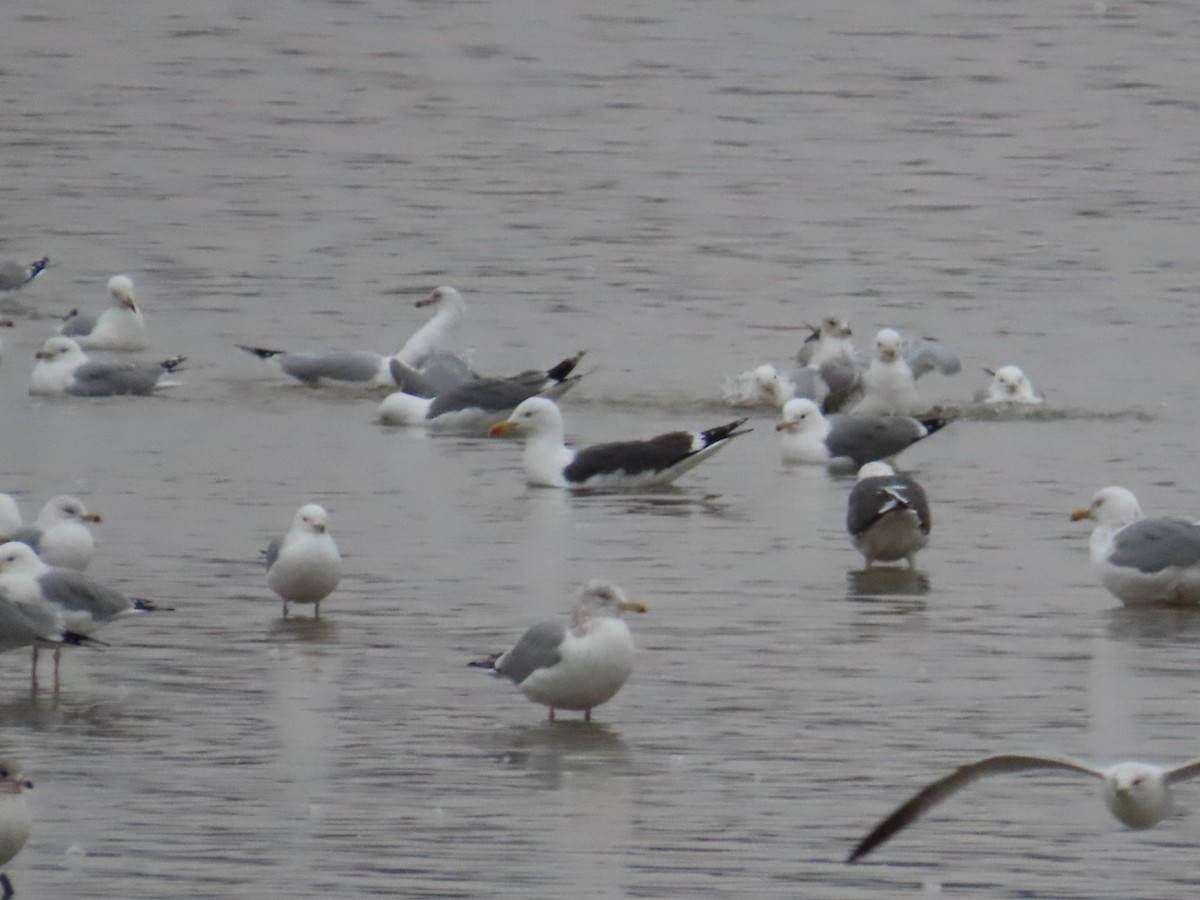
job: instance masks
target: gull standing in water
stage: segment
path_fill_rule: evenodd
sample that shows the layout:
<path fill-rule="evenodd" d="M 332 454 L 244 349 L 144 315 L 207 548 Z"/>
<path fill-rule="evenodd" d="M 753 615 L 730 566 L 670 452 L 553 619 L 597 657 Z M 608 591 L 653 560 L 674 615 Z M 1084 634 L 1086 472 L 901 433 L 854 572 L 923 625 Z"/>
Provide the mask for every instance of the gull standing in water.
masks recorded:
<path fill-rule="evenodd" d="M 865 464 L 858 472 L 857 481 L 848 498 L 847 511 L 847 528 L 855 546 L 862 554 L 868 570 L 876 562 L 892 562 L 906 560 L 910 569 L 915 569 L 915 554 L 928 543 L 931 526 L 930 510 L 923 488 L 909 476 L 897 474 L 886 462 L 877 461 Z"/>
<path fill-rule="evenodd" d="M 72 338 L 82 347 L 89 349 L 115 351 L 139 351 L 146 347 L 146 330 L 143 314 L 137 303 L 133 281 L 126 275 L 116 275 L 109 279 L 107 286 L 110 298 L 110 307 L 99 313 L 82 313 L 73 309 L 59 328 L 59 334 Z"/>
<path fill-rule="evenodd" d="M 319 603 L 335 589 L 340 579 L 341 563 L 339 551 L 328 529 L 328 513 L 318 504 L 306 504 L 297 511 L 290 529 L 283 537 L 273 539 L 266 550 L 267 579 L 269 587 L 283 600 L 283 617 L 288 617 L 288 603 L 312 603 L 314 607 L 314 619 L 319 617 Z"/>
<path fill-rule="evenodd" d="M 583 710 L 585 721 L 590 721 L 592 709 L 612 698 L 628 679 L 633 667 L 634 645 L 628 626 L 619 616 L 624 612 L 646 612 L 645 604 L 627 599 L 620 587 L 602 580 L 592 580 L 581 590 L 569 623 L 547 621 L 530 628 L 510 650 L 468 664 L 510 679 L 529 700 L 549 707 L 548 719 L 554 721 L 556 709 Z"/>

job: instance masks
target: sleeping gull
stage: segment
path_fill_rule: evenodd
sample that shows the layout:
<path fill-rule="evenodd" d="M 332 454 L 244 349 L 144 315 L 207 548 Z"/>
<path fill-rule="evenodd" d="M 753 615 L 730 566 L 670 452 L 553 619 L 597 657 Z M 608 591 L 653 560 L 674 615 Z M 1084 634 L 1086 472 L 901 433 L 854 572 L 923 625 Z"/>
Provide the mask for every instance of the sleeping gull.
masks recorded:
<path fill-rule="evenodd" d="M 1040 405 L 1045 401 L 1043 396 L 1018 366 L 1012 365 L 1004 365 L 994 370 L 984 369 L 992 377 L 988 385 L 975 393 L 974 402 L 1000 407 L 1027 405 Z"/>
<path fill-rule="evenodd" d="M 239 344 L 240 348 L 264 360 L 292 378 L 312 388 L 329 382 L 368 388 L 396 387 L 397 383 L 391 370 L 393 356 L 370 351 L 356 350 L 298 353 L 258 346 Z M 454 378 L 453 368 L 438 352 L 440 343 L 463 312 L 464 304 L 461 296 L 455 288 L 443 286 L 436 289 L 428 296 L 417 301 L 417 307 L 435 306 L 435 316 L 415 333 L 395 356 L 402 363 L 420 370 L 426 365 L 445 368 L 451 375 L 443 376 L 440 369 L 430 372 L 430 379 Z"/>
<path fill-rule="evenodd" d="M 297 511 L 290 529 L 283 537 L 273 539 L 266 550 L 267 584 L 283 601 L 283 617 L 288 617 L 288 603 L 314 603 L 314 619 L 319 617 L 319 603 L 334 590 L 340 579 L 341 563 L 339 551 L 328 530 L 328 513 L 318 504 L 306 504 Z"/>
<path fill-rule="evenodd" d="M 852 409 L 854 413 L 880 415 L 892 414 L 911 415 L 927 408 L 916 388 L 916 379 L 928 372 L 936 370 L 945 375 L 955 374 L 962 367 L 958 357 L 933 338 L 924 338 L 906 343 L 897 330 L 886 328 L 879 331 L 875 337 L 873 358 L 860 379 L 863 397 Z"/>
<path fill-rule="evenodd" d="M 73 338 L 83 348 L 111 351 L 137 351 L 146 348 L 146 329 L 142 312 L 137 303 L 133 281 L 126 275 L 115 275 L 108 280 L 108 289 L 111 305 L 100 313 L 80 313 L 76 308 L 67 316 L 58 330 L 60 334 Z"/>
<path fill-rule="evenodd" d="M 533 395 L 557 399 L 578 382 L 581 376 L 570 375 L 583 356 L 582 352 L 559 363 L 548 370 L 529 370 L 507 378 L 482 378 L 461 385 L 435 397 L 419 397 L 402 390 L 389 395 L 380 405 L 380 420 L 384 425 L 419 426 L 470 433 L 486 433 L 491 425 L 509 416 L 519 403 Z"/>
<path fill-rule="evenodd" d="M 645 604 L 628 600 L 622 590 L 614 584 L 593 579 L 581 590 L 569 624 L 556 621 L 547 621 L 530 628 L 510 650 L 468 664 L 489 670 L 512 681 L 529 700 L 549 706 L 549 720 L 554 721 L 556 709 L 583 710 L 585 721 L 590 721 L 592 709 L 612 698 L 628 679 L 633 667 L 634 645 L 628 626 L 619 616 L 624 612 L 646 612 Z"/>
<path fill-rule="evenodd" d="M 32 817 L 23 797 L 23 791 L 33 788 L 33 782 L 22 778 L 19 765 L 13 760 L 0 758 L 0 866 L 5 865 L 17 855 L 25 844 L 32 830 Z M 9 900 L 15 893 L 8 876 L 0 871 L 0 900 Z"/>
<path fill-rule="evenodd" d="M 43 507 L 34 525 L 18 529 L 4 536 L 8 540 L 15 540 L 29 545 L 47 565 L 73 569 L 83 571 L 90 562 L 94 549 L 94 540 L 89 524 L 101 522 L 99 514 L 90 513 L 81 501 L 70 495 L 59 495 L 50 499 Z"/>
<path fill-rule="evenodd" d="M 582 489 L 599 488 L 635 488 L 667 485 L 726 445 L 735 437 L 749 432 L 736 430 L 748 420 L 742 419 L 700 432 L 675 431 L 646 440 L 598 444 L 577 451 L 564 446 L 564 425 L 560 411 L 552 399 L 533 397 L 520 402 L 509 418 L 492 426 L 489 432 L 493 437 L 516 431 L 525 435 L 524 464 L 527 482 L 531 485 Z"/>
<path fill-rule="evenodd" d="M 28 265 L 10 261 L 0 262 L 0 291 L 9 292 L 18 290 L 31 281 L 44 270 L 49 263 L 49 256 L 44 256 Z"/>
<path fill-rule="evenodd" d="M 1139 762 L 1122 762 L 1106 768 L 1099 768 L 1066 759 L 1019 754 L 1002 754 L 988 757 L 957 769 L 949 775 L 927 786 L 885 818 L 859 842 L 847 859 L 850 864 L 863 857 L 937 804 L 981 777 L 997 774 L 1042 769 L 1058 769 L 1088 775 L 1102 780 L 1104 800 L 1111 814 L 1130 829 L 1151 828 L 1174 811 L 1171 793 L 1172 785 L 1200 775 L 1200 759 L 1169 769 Z"/>
<path fill-rule="evenodd" d="M 36 555 L 31 547 L 18 541 L 10 541 L 0 545 L 0 595 L 15 603 L 47 607 L 59 615 L 66 630 L 76 635 L 89 636 L 97 629 L 114 619 L 135 613 L 155 609 L 154 604 L 143 600 L 132 600 L 120 592 L 99 583 L 76 570 L 48 566 Z M 61 644 L 55 644 L 55 684 L 57 686 Z M 36 642 L 33 646 L 33 665 L 36 671 L 38 648 Z"/>
<path fill-rule="evenodd" d="M 781 421 L 775 427 L 780 434 L 781 454 L 784 463 L 822 464 L 840 468 L 858 468 L 868 462 L 889 458 L 949 424 L 949 419 L 938 416 L 916 418 L 894 415 L 881 416 L 850 414 L 825 417 L 814 401 L 804 398 L 795 398 L 784 404 Z"/>
<path fill-rule="evenodd" d="M 1071 514 L 1071 521 L 1090 519 L 1095 522 L 1090 539 L 1091 561 L 1102 585 L 1126 605 L 1154 604 L 1187 605 L 1200 604 L 1200 525 L 1184 519 L 1167 517 L 1144 518 L 1139 504 L 1133 493 L 1123 487 L 1109 486 L 1096 493 L 1089 507 L 1077 510 Z"/>
<path fill-rule="evenodd" d="M 48 339 L 36 355 L 38 361 L 32 371 L 29 394 L 45 396 L 70 394 L 74 396 L 93 397 L 134 394 L 147 395 L 157 390 L 177 386 L 181 383 L 164 377 L 178 370 L 186 358 L 180 355 L 157 363 L 91 360 L 74 339 L 59 335 Z"/>
<path fill-rule="evenodd" d="M 915 554 L 928 543 L 931 524 L 929 507 L 923 488 L 910 477 L 896 473 L 886 462 L 876 461 L 865 464 L 858 472 L 857 481 L 848 498 L 846 527 L 855 546 L 862 553 L 868 570 L 876 561 L 891 562 L 905 559 L 910 569 L 915 568 Z"/>

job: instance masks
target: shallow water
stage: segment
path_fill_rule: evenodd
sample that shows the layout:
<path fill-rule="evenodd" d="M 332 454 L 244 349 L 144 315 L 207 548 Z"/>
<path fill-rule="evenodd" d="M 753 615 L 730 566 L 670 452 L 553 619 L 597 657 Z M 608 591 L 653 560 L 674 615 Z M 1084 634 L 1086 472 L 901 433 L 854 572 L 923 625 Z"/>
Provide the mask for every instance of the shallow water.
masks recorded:
<path fill-rule="evenodd" d="M 61 693 L 28 691 L 26 654 L 0 657 L 0 740 L 35 780 L 36 834 L 8 869 L 21 896 L 812 897 L 1165 897 L 1194 890 L 1195 818 L 1128 833 L 1109 819 L 1093 787 L 1056 773 L 992 781 L 955 800 L 853 869 L 840 862 L 872 822 L 926 781 L 986 751 L 1015 750 L 1172 762 L 1200 755 L 1189 698 L 1200 615 L 1123 609 L 1092 579 L 1085 530 L 1066 520 L 1102 484 L 1126 484 L 1151 512 L 1197 514 L 1194 480 L 1198 174 L 1194 129 L 1200 9 L 1176 3 L 607 3 L 215 3 L 14 1 L 3 34 L 2 257 L 54 262 L 18 299 L 29 311 L 5 337 L 0 406 L 6 427 L 2 479 L 31 515 L 48 495 L 71 490 L 104 516 L 92 575 L 175 608 L 110 628 L 103 649 L 68 656 Z M 771 414 L 753 414 L 754 431 L 662 493 L 571 497 L 522 485 L 519 444 L 385 430 L 372 422 L 376 400 L 284 384 L 233 344 L 394 349 L 425 319 L 411 302 L 440 282 L 458 286 L 470 306 L 458 339 L 486 372 L 511 372 L 587 349 L 585 384 L 563 404 L 570 436 L 581 443 L 732 419 L 717 401 L 724 376 L 795 352 L 805 322 L 844 308 L 862 345 L 883 325 L 942 337 L 963 355 L 965 374 L 925 384 L 931 402 L 963 407 L 991 366 L 1020 363 L 1048 396 L 1048 410 L 1020 419 L 971 415 L 901 457 L 933 501 L 934 535 L 917 575 L 864 572 L 842 529 L 848 480 L 779 465 Z M 579 583 L 608 576 L 651 605 L 632 625 L 641 650 L 632 680 L 592 723 L 559 722 L 465 662 L 508 645 L 529 623 L 564 613 Z M 32 354 L 53 324 L 37 318 L 102 304 L 106 277 L 121 270 L 135 277 L 157 357 L 188 354 L 187 385 L 160 397 L 47 403 L 25 396 Z M 281 618 L 257 554 L 308 499 L 329 507 L 347 571 L 319 622 Z M 1180 787 L 1181 805 L 1200 808 L 1200 787 Z"/>

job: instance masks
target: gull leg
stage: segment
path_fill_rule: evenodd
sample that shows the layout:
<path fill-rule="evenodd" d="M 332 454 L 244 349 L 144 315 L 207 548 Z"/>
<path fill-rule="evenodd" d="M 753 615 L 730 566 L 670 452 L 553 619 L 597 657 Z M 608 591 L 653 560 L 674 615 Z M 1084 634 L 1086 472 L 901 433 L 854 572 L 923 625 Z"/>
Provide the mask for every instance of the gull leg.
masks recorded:
<path fill-rule="evenodd" d="M 549 706 L 549 711 L 548 720 L 552 722 L 555 721 L 555 711 L 553 706 Z"/>
<path fill-rule="evenodd" d="M 314 620 L 319 619 L 319 600 L 314 605 Z"/>
<path fill-rule="evenodd" d="M 288 602 L 285 600 L 283 604 L 283 617 L 286 618 L 288 617 Z"/>
<path fill-rule="evenodd" d="M 0 900 L 10 900 L 15 894 L 8 876 L 0 872 L 0 886 L 3 890 L 3 894 L 0 896 Z"/>
<path fill-rule="evenodd" d="M 591 709 L 589 708 L 584 711 L 584 722 L 591 722 Z"/>
<path fill-rule="evenodd" d="M 59 674 L 61 650 L 56 647 L 54 655 L 54 676 L 53 687 L 56 693 L 59 689 L 60 681 Z"/>
<path fill-rule="evenodd" d="M 36 691 L 38 686 L 37 677 L 38 648 L 35 643 L 32 648 L 31 682 L 31 690 Z"/>

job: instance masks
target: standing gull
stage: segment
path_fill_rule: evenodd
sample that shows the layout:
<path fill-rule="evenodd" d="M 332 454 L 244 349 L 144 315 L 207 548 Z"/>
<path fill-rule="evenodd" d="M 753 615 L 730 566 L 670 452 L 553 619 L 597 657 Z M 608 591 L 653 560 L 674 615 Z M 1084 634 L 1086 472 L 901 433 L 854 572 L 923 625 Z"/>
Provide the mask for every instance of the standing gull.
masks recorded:
<path fill-rule="evenodd" d="M 382 402 L 379 410 L 381 422 L 386 425 L 419 426 L 470 433 L 486 433 L 490 426 L 510 415 L 519 403 L 534 395 L 557 400 L 579 381 L 580 377 L 571 375 L 583 355 L 582 351 L 547 370 L 529 370 L 507 378 L 481 378 L 461 385 L 435 397 L 419 397 L 401 390 L 390 395 Z"/>
<path fill-rule="evenodd" d="M 962 367 L 958 357 L 933 338 L 924 338 L 906 343 L 898 332 L 890 328 L 884 328 L 875 335 L 873 358 L 860 380 L 863 397 L 852 409 L 854 413 L 880 415 L 894 414 L 911 415 L 927 408 L 916 388 L 916 379 L 928 372 L 936 370 L 946 375 L 956 374 Z"/>
<path fill-rule="evenodd" d="M 858 468 L 868 462 L 889 458 L 949 424 L 950 419 L 939 416 L 912 417 L 893 415 L 880 416 L 853 414 L 825 417 L 815 402 L 806 398 L 795 398 L 785 404 L 776 430 L 781 433 L 780 444 L 783 462 L 791 464 L 818 464 L 841 468 Z"/>
<path fill-rule="evenodd" d="M 33 787 L 33 783 L 23 778 L 18 764 L 14 760 L 0 759 L 0 866 L 5 865 L 17 855 L 25 844 L 32 831 L 32 817 L 23 796 L 24 791 Z M 0 871 L 0 900 L 10 900 L 14 895 L 14 890 L 8 876 Z"/>
<path fill-rule="evenodd" d="M 147 343 L 145 323 L 142 312 L 137 303 L 133 281 L 126 275 L 117 275 L 110 278 L 107 285 L 110 299 L 110 307 L 99 313 L 84 313 L 74 310 L 66 317 L 58 333 L 73 338 L 82 348 L 115 351 L 138 351 L 144 349 Z"/>
<path fill-rule="evenodd" d="M 598 444 L 576 451 L 564 445 L 564 423 L 560 412 L 553 400 L 534 396 L 520 403 L 508 419 L 492 426 L 489 433 L 493 437 L 516 431 L 525 434 L 524 465 L 527 481 L 530 485 L 581 489 L 600 488 L 636 488 L 667 485 L 726 445 L 735 437 L 749 432 L 736 430 L 747 420 L 742 419 L 700 432 L 675 431 L 646 440 Z"/>
<path fill-rule="evenodd" d="M 1200 525 L 1184 519 L 1167 517 L 1144 518 L 1139 504 L 1133 493 L 1123 487 L 1109 486 L 1097 492 L 1089 507 L 1073 511 L 1071 521 L 1090 519 L 1095 522 L 1090 539 L 1091 563 L 1101 583 L 1107 590 L 1127 605 L 1163 604 L 1174 605 L 1200 605 Z"/>
<path fill-rule="evenodd" d="M 556 709 L 583 710 L 585 721 L 590 721 L 592 709 L 612 698 L 628 679 L 633 667 L 634 645 L 628 626 L 619 616 L 624 612 L 646 612 L 645 604 L 628 600 L 622 590 L 614 584 L 593 579 L 581 590 L 569 624 L 547 621 L 530 628 L 510 650 L 468 664 L 489 670 L 512 681 L 529 700 L 549 706 L 549 720 L 554 721 Z"/>
<path fill-rule="evenodd" d="M 975 393 L 974 401 L 996 407 L 1007 407 L 1041 405 L 1044 401 L 1044 396 L 1036 388 L 1020 367 L 1013 365 L 1004 365 L 994 370 L 984 369 L 992 377 L 988 385 Z"/>
<path fill-rule="evenodd" d="M 46 564 L 81 571 L 87 568 L 94 551 L 94 539 L 89 524 L 101 522 L 99 514 L 90 513 L 79 499 L 68 495 L 58 495 L 47 502 L 42 509 L 34 525 L 18 529 L 3 537 L 28 544 Z"/>
<path fill-rule="evenodd" d="M 318 504 L 306 504 L 297 511 L 290 529 L 283 537 L 273 539 L 266 550 L 267 584 L 283 601 L 283 617 L 288 617 L 288 603 L 314 603 L 314 619 L 319 617 L 319 603 L 334 590 L 340 579 L 341 563 L 339 551 L 328 529 L 328 513 Z"/>
<path fill-rule="evenodd" d="M 896 473 L 887 463 L 877 461 L 865 464 L 858 472 L 858 479 L 848 498 L 847 529 L 855 546 L 862 554 L 867 568 L 879 561 L 892 562 L 906 560 L 910 569 L 915 568 L 915 554 L 928 544 L 931 525 L 930 512 L 924 489 L 910 477 Z"/>
<path fill-rule="evenodd" d="M 31 669 L 31 686 L 37 689 L 37 646 L 53 647 L 56 651 L 63 646 L 78 646 L 86 643 L 90 640 L 85 636 L 69 630 L 58 610 L 44 603 L 25 603 L 13 601 L 0 591 L 0 653 L 29 646 L 34 648 Z"/>
<path fill-rule="evenodd" d="M 7 292 L 15 291 L 25 286 L 44 270 L 49 263 L 49 256 L 44 256 L 28 265 L 10 261 L 0 262 L 0 291 Z"/>
<path fill-rule="evenodd" d="M 29 393 L 38 396 L 68 395 L 86 397 L 125 395 L 146 395 L 165 388 L 177 386 L 181 383 L 165 377 L 179 369 L 186 358 L 180 355 L 157 363 L 91 360 L 74 339 L 60 335 L 48 339 L 36 354 L 37 362 L 32 372 Z"/>
<path fill-rule="evenodd" d="M 1102 780 L 1104 800 L 1111 814 L 1130 829 L 1144 829 L 1152 827 L 1174 811 L 1171 786 L 1200 775 L 1200 759 L 1169 769 L 1138 762 L 1122 762 L 1106 768 L 1099 768 L 1065 759 L 1021 754 L 1002 754 L 988 757 L 957 769 L 949 775 L 925 787 L 884 819 L 858 843 L 847 859 L 850 864 L 863 857 L 936 805 L 981 777 L 997 774 L 1042 769 L 1057 769 L 1088 775 Z"/>

